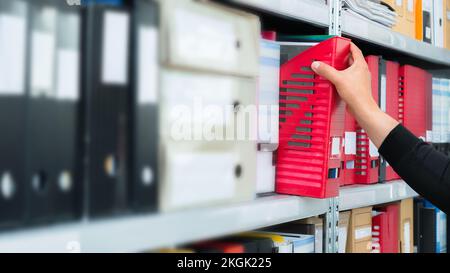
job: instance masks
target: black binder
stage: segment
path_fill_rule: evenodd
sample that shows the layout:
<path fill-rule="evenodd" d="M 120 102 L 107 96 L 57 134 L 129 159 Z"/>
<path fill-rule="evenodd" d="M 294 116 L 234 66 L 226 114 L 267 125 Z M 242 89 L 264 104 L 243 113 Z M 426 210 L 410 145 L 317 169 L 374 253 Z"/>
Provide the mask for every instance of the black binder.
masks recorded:
<path fill-rule="evenodd" d="M 26 172 L 27 194 L 27 218 L 30 223 L 72 219 L 80 214 L 80 195 L 81 177 L 77 142 L 78 126 L 78 112 L 80 88 L 79 64 L 80 58 L 80 27 L 81 21 L 78 7 L 68 7 L 55 0 L 33 1 L 30 11 L 31 26 L 30 37 L 29 89 L 27 107 L 27 168 Z"/>
<path fill-rule="evenodd" d="M 419 217 L 420 222 L 419 223 L 419 236 L 418 253 L 436 253 L 436 237 L 437 239 L 436 232 L 437 228 L 436 227 L 436 214 L 435 209 L 431 208 L 427 208 L 423 207 L 419 211 L 420 216 Z"/>
<path fill-rule="evenodd" d="M 83 66 L 86 85 L 84 96 L 87 118 L 86 122 L 88 163 L 87 174 L 88 194 L 89 194 L 87 206 L 89 215 L 93 217 L 105 216 L 125 212 L 128 208 L 128 195 L 127 178 L 129 171 L 129 165 L 128 156 L 129 152 L 130 110 L 131 89 L 130 82 L 130 32 L 131 26 L 130 11 L 129 6 L 105 4 L 88 4 L 86 10 L 86 18 L 87 22 L 84 27 L 86 52 Z"/>
<path fill-rule="evenodd" d="M 154 1 L 148 0 L 135 0 L 133 10 L 134 25 L 133 30 L 133 75 L 133 93 L 132 108 L 133 110 L 131 146 L 131 156 L 132 170 L 130 180 L 130 200 L 134 209 L 140 211 L 155 210 L 157 205 L 157 192 L 158 170 L 157 160 L 158 150 L 158 111 L 157 96 L 158 86 L 157 82 L 158 76 L 158 6 Z"/>
<path fill-rule="evenodd" d="M 0 3 L 0 19 L 5 26 L 5 32 L 0 34 L 0 41 L 3 50 L 0 53 L 2 59 L 0 81 L 0 127 L 2 132 L 0 142 L 0 228 L 7 226 L 15 226 L 23 223 L 25 214 L 25 196 L 26 192 L 25 185 L 25 162 L 26 86 L 26 71 L 28 55 L 26 41 L 28 24 L 28 3 L 24 1 L 8 0 L 2 0 Z M 14 35 L 6 32 L 6 28 L 10 28 L 14 29 Z"/>

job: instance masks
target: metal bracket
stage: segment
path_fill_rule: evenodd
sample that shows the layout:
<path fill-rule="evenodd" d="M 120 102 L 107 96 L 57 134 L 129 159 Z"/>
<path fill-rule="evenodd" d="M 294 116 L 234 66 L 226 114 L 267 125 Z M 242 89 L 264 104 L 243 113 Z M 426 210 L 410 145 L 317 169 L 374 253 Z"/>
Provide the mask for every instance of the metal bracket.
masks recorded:
<path fill-rule="evenodd" d="M 339 248 L 338 239 L 339 214 L 339 197 L 328 198 L 328 208 L 327 212 L 324 216 L 323 235 L 323 253 L 337 253 Z"/>
<path fill-rule="evenodd" d="M 328 30 L 329 35 L 332 35 L 341 36 L 341 22 L 342 4 L 343 4 L 341 0 L 329 0 L 329 32 Z"/>

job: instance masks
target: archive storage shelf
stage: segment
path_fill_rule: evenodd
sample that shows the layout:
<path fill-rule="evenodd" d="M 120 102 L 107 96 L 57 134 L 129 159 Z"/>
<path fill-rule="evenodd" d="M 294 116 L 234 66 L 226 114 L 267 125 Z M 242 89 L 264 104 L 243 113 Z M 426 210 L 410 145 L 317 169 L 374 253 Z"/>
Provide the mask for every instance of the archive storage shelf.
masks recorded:
<path fill-rule="evenodd" d="M 200 209 L 185 210 L 177 212 L 161 214 L 136 216 L 126 216 L 107 220 L 85 221 L 80 223 L 62 224 L 46 227 L 6 232 L 0 232 L 0 252 L 68 252 L 72 251 L 93 252 L 137 252 L 162 247 L 166 247 L 260 228 L 323 214 L 328 210 L 328 199 L 315 199 L 281 195 L 274 195 L 258 198 L 253 201 L 233 205 L 212 207 Z"/>
<path fill-rule="evenodd" d="M 341 21 L 342 29 L 342 33 L 352 38 L 357 38 L 376 45 L 384 47 L 388 49 L 399 51 L 403 53 L 432 63 L 450 66 L 450 50 L 444 48 L 440 48 L 430 44 L 416 40 L 394 31 L 389 28 L 363 18 L 347 11 L 342 11 Z"/>
<path fill-rule="evenodd" d="M 418 196 L 418 194 L 402 180 L 397 180 L 378 184 L 366 185 L 353 185 L 340 188 L 339 203 L 339 210 L 341 211 L 350 209 L 387 203 Z"/>
<path fill-rule="evenodd" d="M 325 2 L 326 1 L 312 0 L 230 0 L 235 3 L 243 5 L 247 7 L 268 12 L 309 23 L 317 26 L 328 27 L 330 21 L 329 16 L 329 9 Z"/>

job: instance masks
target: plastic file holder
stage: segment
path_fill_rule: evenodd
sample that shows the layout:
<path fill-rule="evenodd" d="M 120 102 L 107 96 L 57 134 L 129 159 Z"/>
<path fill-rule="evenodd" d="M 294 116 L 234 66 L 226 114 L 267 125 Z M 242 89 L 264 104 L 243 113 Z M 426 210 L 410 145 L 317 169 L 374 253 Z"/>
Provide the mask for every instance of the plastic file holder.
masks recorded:
<path fill-rule="evenodd" d="M 282 65 L 280 70 L 280 125 L 276 180 L 276 191 L 279 193 L 322 198 L 337 196 L 340 176 L 340 170 L 342 147 L 341 142 L 343 138 L 345 105 L 339 98 L 333 85 L 328 81 L 312 72 L 310 68 L 312 61 L 319 60 L 341 70 L 346 68 L 350 45 L 350 39 L 334 37 L 306 50 Z"/>
<path fill-rule="evenodd" d="M 398 94 L 399 98 L 399 121 L 414 134 L 425 141 L 430 140 L 432 122 L 431 121 L 431 96 L 432 78 L 430 74 L 419 68 L 408 65 L 403 65 L 399 71 L 399 90 Z"/>
<path fill-rule="evenodd" d="M 354 179 L 356 183 L 363 184 L 370 184 L 378 182 L 379 162 L 379 155 L 376 147 L 369 138 L 366 132 L 358 125 L 356 125 L 356 135 L 357 139 L 356 144 L 356 148 L 355 177 Z M 378 101 L 379 77 L 379 62 L 380 58 L 377 56 L 367 56 L 366 61 L 368 65 L 372 80 L 372 95 L 375 101 Z"/>
<path fill-rule="evenodd" d="M 377 209 L 377 215 L 373 216 L 372 221 L 372 247 L 374 252 L 385 253 L 399 253 L 399 235 L 398 237 L 399 229 L 399 209 L 400 207 L 398 203 L 396 203 Z"/>
<path fill-rule="evenodd" d="M 340 179 L 340 184 L 341 186 L 354 184 L 355 180 L 355 165 L 357 148 L 356 144 L 357 138 L 356 127 L 357 123 L 353 116 L 350 113 L 346 106 L 345 116 L 344 135 L 344 145 L 342 171 L 342 179 Z"/>
<path fill-rule="evenodd" d="M 395 62 L 381 60 L 380 65 L 381 65 L 380 72 L 381 70 L 380 83 L 380 107 L 389 115 L 398 121 L 399 107 L 398 83 L 399 64 Z M 379 178 L 380 182 L 395 180 L 400 178 L 386 160 L 382 159 L 380 161 L 380 173 Z"/>

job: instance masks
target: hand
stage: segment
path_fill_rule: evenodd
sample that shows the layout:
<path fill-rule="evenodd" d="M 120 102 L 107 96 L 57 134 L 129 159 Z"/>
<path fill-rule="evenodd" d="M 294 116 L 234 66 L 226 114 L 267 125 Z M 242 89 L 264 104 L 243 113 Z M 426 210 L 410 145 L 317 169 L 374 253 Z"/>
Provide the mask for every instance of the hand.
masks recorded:
<path fill-rule="evenodd" d="M 333 83 L 342 99 L 347 103 L 350 113 L 354 116 L 358 123 L 366 132 L 378 149 L 390 131 L 398 125 L 397 121 L 385 113 L 378 107 L 377 102 L 372 98 L 371 83 L 371 75 L 361 50 L 351 42 L 349 61 L 349 66 L 346 70 L 339 71 L 324 63 L 320 62 L 313 62 L 311 66 L 312 70 L 319 75 L 327 79 Z"/>
<path fill-rule="evenodd" d="M 374 110 L 378 108 L 377 104 L 372 96 L 371 85 L 371 75 L 364 57 L 360 49 L 351 42 L 349 61 L 349 66 L 346 70 L 339 71 L 332 67 L 324 63 L 316 61 L 312 63 L 311 67 L 314 72 L 332 82 L 335 86 L 340 96 L 347 104 L 351 113 L 354 115 L 360 109 L 369 109 Z"/>

